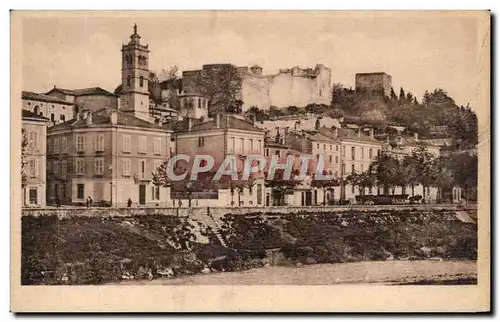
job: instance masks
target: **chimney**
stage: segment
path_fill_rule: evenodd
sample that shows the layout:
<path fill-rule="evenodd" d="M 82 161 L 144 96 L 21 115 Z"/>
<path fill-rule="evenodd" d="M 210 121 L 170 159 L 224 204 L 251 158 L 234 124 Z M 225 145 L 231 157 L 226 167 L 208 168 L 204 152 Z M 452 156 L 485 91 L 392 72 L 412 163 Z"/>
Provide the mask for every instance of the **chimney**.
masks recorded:
<path fill-rule="evenodd" d="M 110 118 L 111 124 L 116 125 L 118 120 L 118 116 L 116 111 L 112 111 L 110 115 Z"/>
<path fill-rule="evenodd" d="M 86 124 L 90 125 L 91 123 L 92 125 L 92 114 L 89 110 L 86 114 Z"/>
<path fill-rule="evenodd" d="M 371 137 L 373 140 L 374 136 L 374 130 L 375 129 L 371 128 L 369 130 L 370 139 Z"/>
<path fill-rule="evenodd" d="M 418 141 L 419 140 L 418 133 L 414 133 L 414 137 L 415 141 Z"/>
<path fill-rule="evenodd" d="M 191 131 L 192 129 L 192 118 L 187 118 L 188 120 L 188 131 Z"/>
<path fill-rule="evenodd" d="M 220 115 L 221 114 L 217 113 L 215 118 L 216 128 L 219 129 L 220 127 Z"/>

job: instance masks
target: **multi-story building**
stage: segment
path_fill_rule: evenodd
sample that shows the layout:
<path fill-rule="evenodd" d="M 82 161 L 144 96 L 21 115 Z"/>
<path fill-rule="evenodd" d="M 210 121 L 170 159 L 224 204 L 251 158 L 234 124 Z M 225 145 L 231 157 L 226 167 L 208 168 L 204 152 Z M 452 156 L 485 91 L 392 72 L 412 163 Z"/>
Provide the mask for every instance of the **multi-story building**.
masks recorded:
<path fill-rule="evenodd" d="M 75 112 L 75 103 L 67 101 L 58 97 L 26 91 L 22 91 L 22 104 L 23 110 L 29 111 L 39 116 L 48 118 L 49 120 L 48 126 L 61 123 L 74 118 Z"/>
<path fill-rule="evenodd" d="M 208 99 L 201 94 L 195 93 L 189 94 L 182 94 L 178 95 L 180 108 L 179 109 L 179 116 L 182 118 L 203 119 L 208 117 Z"/>
<path fill-rule="evenodd" d="M 174 153 L 171 143 L 171 132 L 160 126 L 145 121 L 130 114 L 114 109 L 105 108 L 95 112 L 81 111 L 76 119 L 52 127 L 48 132 L 48 155 L 47 166 L 48 198 L 51 203 L 59 199 L 62 204 L 84 204 L 87 197 L 91 197 L 95 204 L 125 206 L 130 197 L 134 205 L 144 206 L 169 205 L 170 193 L 168 188 L 153 186 L 152 181 L 152 173 Z"/>
<path fill-rule="evenodd" d="M 85 109 L 94 112 L 103 108 L 112 108 L 116 109 L 119 108 L 119 96 L 99 87 L 86 88 L 80 89 L 66 89 L 55 87 L 45 94 L 45 95 L 60 99 L 70 103 L 74 103 L 76 107 L 75 112 L 76 114 L 80 110 Z"/>
<path fill-rule="evenodd" d="M 190 156 L 191 160 L 189 165 L 185 164 L 185 170 L 191 169 L 191 165 L 196 155 L 208 155 L 214 158 L 213 172 L 215 173 L 227 156 L 233 156 L 237 163 L 232 166 L 242 173 L 246 158 L 250 155 L 263 155 L 264 147 L 264 131 L 256 127 L 249 121 L 240 116 L 234 115 L 224 115 L 218 114 L 215 118 L 197 122 L 190 118 L 186 119 L 182 122 L 183 126 L 175 134 L 176 153 Z M 240 205 L 263 205 L 264 182 L 260 179 L 254 181 L 253 186 L 245 188 L 239 197 Z M 218 206 L 231 206 L 231 200 L 227 198 L 227 194 L 219 194 Z M 209 205 L 199 199 L 199 205 Z"/>
<path fill-rule="evenodd" d="M 23 184 L 23 206 L 32 206 L 43 207 L 46 203 L 46 148 L 47 126 L 49 119 L 27 110 L 22 110 L 22 125 L 23 139 L 25 143 L 22 155 L 23 165 L 23 170 L 25 177 Z"/>

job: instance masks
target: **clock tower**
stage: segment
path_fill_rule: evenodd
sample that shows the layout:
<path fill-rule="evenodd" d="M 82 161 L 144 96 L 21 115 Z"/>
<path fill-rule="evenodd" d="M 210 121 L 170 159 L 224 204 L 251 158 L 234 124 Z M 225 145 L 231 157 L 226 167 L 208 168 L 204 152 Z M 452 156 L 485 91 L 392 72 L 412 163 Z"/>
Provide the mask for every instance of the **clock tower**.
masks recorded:
<path fill-rule="evenodd" d="M 148 68 L 149 58 L 149 54 L 148 45 L 140 45 L 140 37 L 137 31 L 137 25 L 134 24 L 134 33 L 130 36 L 130 40 L 128 44 L 122 46 L 122 87 L 120 101 L 121 110 L 128 112 L 139 118 L 150 122 L 149 105 L 149 77 L 150 73 Z"/>

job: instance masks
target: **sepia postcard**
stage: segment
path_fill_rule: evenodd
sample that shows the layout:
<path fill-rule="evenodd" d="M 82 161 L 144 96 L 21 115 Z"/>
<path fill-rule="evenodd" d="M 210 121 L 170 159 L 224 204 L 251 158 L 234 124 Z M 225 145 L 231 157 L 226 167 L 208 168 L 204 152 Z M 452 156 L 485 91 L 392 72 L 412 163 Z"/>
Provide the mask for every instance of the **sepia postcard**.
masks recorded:
<path fill-rule="evenodd" d="M 490 312 L 490 11 L 11 11 L 11 312 Z"/>

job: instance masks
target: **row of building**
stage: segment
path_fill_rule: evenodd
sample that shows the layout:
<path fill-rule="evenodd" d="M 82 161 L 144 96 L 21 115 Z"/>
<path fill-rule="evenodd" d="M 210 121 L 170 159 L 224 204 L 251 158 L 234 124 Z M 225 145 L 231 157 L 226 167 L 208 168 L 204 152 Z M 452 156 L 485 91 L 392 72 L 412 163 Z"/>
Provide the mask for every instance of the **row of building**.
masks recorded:
<path fill-rule="evenodd" d="M 122 81 L 118 95 L 98 87 L 72 90 L 55 87 L 45 94 L 22 92 L 23 126 L 24 134 L 28 142 L 23 152 L 25 165 L 26 181 L 23 190 L 24 205 L 41 206 L 48 204 L 83 205 L 90 196 L 96 205 L 125 206 L 130 199 L 135 206 L 179 206 L 179 199 L 188 199 L 193 206 L 266 206 L 284 203 L 294 205 L 316 205 L 333 200 L 353 198 L 360 191 L 351 186 L 334 187 L 328 191 L 312 187 L 310 178 L 285 193 L 267 186 L 263 178 L 257 178 L 251 185 L 236 192 L 228 186 L 208 194 L 172 191 L 170 187 L 159 187 L 152 184 L 153 174 L 160 165 L 176 154 L 196 155 L 205 154 L 213 157 L 216 169 L 228 155 L 234 155 L 241 166 L 248 155 L 261 155 L 269 160 L 276 155 L 283 164 L 291 154 L 298 163 L 302 155 L 324 156 L 326 172 L 338 178 L 344 178 L 349 174 L 366 170 L 381 151 L 404 155 L 410 153 L 419 144 L 426 144 L 430 153 L 439 155 L 439 144 L 397 134 L 395 145 L 375 139 L 373 129 L 342 124 L 335 118 L 306 116 L 261 122 L 256 122 L 239 115 L 218 115 L 208 118 L 208 100 L 197 93 L 187 93 L 180 96 L 180 108 L 175 110 L 151 100 L 148 63 L 149 47 L 141 44 L 136 26 L 128 44 L 122 46 Z M 367 194 L 385 193 L 374 187 L 365 189 Z M 437 192 L 431 191 L 426 195 L 434 199 Z M 311 170 L 316 165 L 312 161 Z M 183 206 L 189 205 L 185 200 Z"/>

